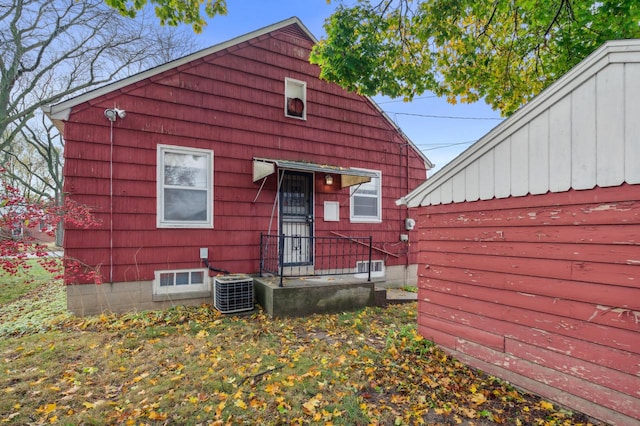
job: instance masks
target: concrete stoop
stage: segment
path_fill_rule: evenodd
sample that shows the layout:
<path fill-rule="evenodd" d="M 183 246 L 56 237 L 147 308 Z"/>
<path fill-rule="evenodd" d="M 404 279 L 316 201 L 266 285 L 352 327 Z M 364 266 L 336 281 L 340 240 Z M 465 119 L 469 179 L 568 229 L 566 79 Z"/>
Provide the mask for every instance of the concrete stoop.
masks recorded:
<path fill-rule="evenodd" d="M 309 315 L 317 313 L 331 313 L 355 310 L 370 306 L 384 306 L 390 303 L 403 303 L 417 300 L 417 295 L 397 289 L 389 289 L 381 287 L 377 287 L 375 282 L 351 278 L 347 279 L 331 277 L 315 277 L 292 279 L 286 279 L 281 288 L 277 277 L 254 277 L 254 288 L 256 302 L 261 305 L 266 313 L 272 317 L 296 317 Z"/>

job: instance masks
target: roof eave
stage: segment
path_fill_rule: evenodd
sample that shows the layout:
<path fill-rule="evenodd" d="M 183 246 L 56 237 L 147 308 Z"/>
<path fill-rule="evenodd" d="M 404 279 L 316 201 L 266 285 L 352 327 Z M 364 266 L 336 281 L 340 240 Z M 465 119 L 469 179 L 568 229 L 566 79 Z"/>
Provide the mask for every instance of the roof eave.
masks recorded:
<path fill-rule="evenodd" d="M 462 170 L 466 166 L 502 141 L 501 135 L 507 133 L 512 129 L 518 127 L 537 111 L 545 108 L 557 98 L 563 96 L 601 69 L 611 63 L 622 61 L 616 54 L 626 52 L 630 50 L 640 51 L 640 38 L 630 40 L 617 40 L 606 42 L 573 68 L 566 73 L 508 118 L 495 127 L 437 172 L 431 178 L 397 201 L 410 207 L 419 207 L 429 194 Z"/>
<path fill-rule="evenodd" d="M 41 107 L 41 109 L 45 115 L 49 118 L 61 134 L 63 134 L 64 128 L 64 122 L 67 121 L 70 115 L 71 107 L 57 108 L 51 105 L 46 105 Z"/>
<path fill-rule="evenodd" d="M 424 160 L 425 166 L 428 171 L 434 168 L 435 166 L 428 158 L 413 142 L 401 129 L 386 113 L 370 96 L 366 96 L 366 97 L 382 116 L 392 125 L 394 129 L 417 154 Z"/>
<path fill-rule="evenodd" d="M 288 26 L 296 23 L 311 40 L 317 44 L 317 40 L 305 25 L 296 16 L 281 21 L 251 32 L 201 50 L 199 51 L 120 80 L 106 85 L 56 104 L 47 106 L 41 108 L 46 115 L 54 122 L 68 119 L 72 108 L 83 103 L 149 78 L 191 62 L 260 36 Z M 56 127 L 61 128 L 56 123 Z"/>

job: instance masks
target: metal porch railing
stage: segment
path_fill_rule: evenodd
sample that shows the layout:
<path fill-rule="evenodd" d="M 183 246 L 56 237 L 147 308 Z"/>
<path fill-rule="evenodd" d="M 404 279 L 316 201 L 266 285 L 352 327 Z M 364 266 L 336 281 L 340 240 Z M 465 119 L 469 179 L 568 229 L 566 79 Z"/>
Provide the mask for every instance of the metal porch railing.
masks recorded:
<path fill-rule="evenodd" d="M 260 276 L 271 274 L 280 278 L 280 286 L 283 286 L 283 277 L 295 277 L 363 274 L 371 281 L 372 242 L 372 237 L 344 237 L 332 236 L 308 237 L 297 235 L 275 235 L 261 234 L 260 245 Z"/>

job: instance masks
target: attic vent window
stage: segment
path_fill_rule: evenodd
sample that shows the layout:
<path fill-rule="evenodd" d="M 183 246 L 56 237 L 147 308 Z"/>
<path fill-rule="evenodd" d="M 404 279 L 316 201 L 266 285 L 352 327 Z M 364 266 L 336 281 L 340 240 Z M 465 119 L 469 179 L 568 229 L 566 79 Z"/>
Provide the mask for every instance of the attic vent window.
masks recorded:
<path fill-rule="evenodd" d="M 306 84 L 305 82 L 288 78 L 285 78 L 285 116 L 295 118 L 306 120 Z"/>

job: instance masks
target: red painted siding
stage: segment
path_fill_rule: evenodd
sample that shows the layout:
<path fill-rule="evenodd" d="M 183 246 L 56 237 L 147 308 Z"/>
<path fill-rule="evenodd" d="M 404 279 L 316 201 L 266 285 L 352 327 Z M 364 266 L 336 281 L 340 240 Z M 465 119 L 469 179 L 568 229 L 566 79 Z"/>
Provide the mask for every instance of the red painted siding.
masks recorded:
<path fill-rule="evenodd" d="M 424 161 L 368 100 L 318 79 L 319 69 L 306 61 L 313 43 L 289 28 L 256 38 L 74 107 L 65 128 L 65 189 L 75 200 L 90 205 L 103 226 L 93 231 L 68 229 L 65 235 L 66 254 L 91 265 L 101 265 L 104 282 L 152 280 L 154 270 L 201 267 L 198 247 L 208 247 L 212 265 L 239 273 L 256 273 L 259 269 L 259 234 L 269 229 L 276 188 L 274 176 L 269 177 L 262 189 L 251 178 L 253 157 L 274 158 L 381 170 L 383 186 L 383 222 L 379 224 L 355 224 L 349 222 L 349 190 L 327 190 L 320 183 L 315 185 L 315 235 L 331 235 L 332 231 L 354 236 L 373 236 L 374 245 L 398 254 L 385 259 L 387 265 L 407 265 L 416 261 L 407 244 L 398 242 L 400 233 L 407 233 L 404 227 L 407 208 L 395 206 L 395 201 L 422 182 L 426 175 Z M 162 229 L 156 228 L 156 157 L 158 143 L 214 150 L 214 230 Z M 307 121 L 286 118 L 283 109 L 285 76 L 307 82 Z M 339 201 L 341 222 L 323 222 L 322 207 L 325 200 Z M 103 116 L 104 109 L 115 105 L 127 111 L 127 117 L 112 124 Z M 270 229 L 278 229 L 275 221 Z"/>
<path fill-rule="evenodd" d="M 640 185 L 624 185 L 618 187 L 514 198 L 432 206 L 419 208 L 419 332 L 448 349 L 462 360 L 556 401 L 614 424 L 636 424 L 640 419 Z"/>

